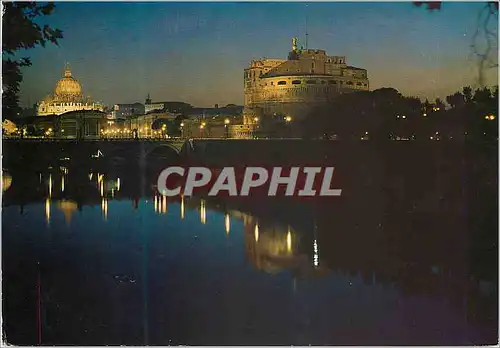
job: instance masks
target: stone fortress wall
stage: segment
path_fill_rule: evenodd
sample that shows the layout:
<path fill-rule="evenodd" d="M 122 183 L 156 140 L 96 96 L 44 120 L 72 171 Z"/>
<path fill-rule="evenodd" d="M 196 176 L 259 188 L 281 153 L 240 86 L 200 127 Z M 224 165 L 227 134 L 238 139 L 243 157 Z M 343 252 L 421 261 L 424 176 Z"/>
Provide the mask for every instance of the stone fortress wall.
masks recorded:
<path fill-rule="evenodd" d="M 244 74 L 245 109 L 244 114 L 246 123 L 254 123 L 261 117 L 278 114 L 296 118 L 305 116 L 311 107 L 328 102 L 342 93 L 364 90 L 369 90 L 369 83 L 367 70 L 347 65 L 345 56 L 328 56 L 324 50 L 308 49 L 296 49 L 296 39 L 294 38 L 292 48 L 287 60 L 279 59 L 262 59 L 252 61 L 249 68 L 245 69 Z"/>

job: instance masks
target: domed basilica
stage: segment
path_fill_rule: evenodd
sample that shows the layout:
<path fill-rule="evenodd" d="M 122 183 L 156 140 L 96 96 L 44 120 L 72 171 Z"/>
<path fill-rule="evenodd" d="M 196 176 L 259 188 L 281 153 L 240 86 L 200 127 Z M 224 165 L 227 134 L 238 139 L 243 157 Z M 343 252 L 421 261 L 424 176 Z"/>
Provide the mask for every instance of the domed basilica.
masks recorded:
<path fill-rule="evenodd" d="M 40 101 L 37 107 L 37 116 L 58 115 L 71 111 L 84 110 L 94 110 L 103 111 L 103 106 L 97 102 L 93 102 L 88 96 L 86 99 L 83 95 L 81 86 L 77 80 L 72 75 L 69 65 L 67 64 L 64 71 L 64 75 L 57 83 L 53 95 L 50 95 Z"/>

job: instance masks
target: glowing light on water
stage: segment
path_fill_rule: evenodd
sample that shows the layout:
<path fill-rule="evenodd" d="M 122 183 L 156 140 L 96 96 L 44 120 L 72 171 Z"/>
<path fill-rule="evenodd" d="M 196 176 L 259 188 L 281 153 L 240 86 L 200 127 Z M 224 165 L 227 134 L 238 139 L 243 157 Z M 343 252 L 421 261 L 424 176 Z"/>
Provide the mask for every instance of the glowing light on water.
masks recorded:
<path fill-rule="evenodd" d="M 64 192 L 65 188 L 65 185 L 64 174 L 61 178 L 61 192 Z"/>
<path fill-rule="evenodd" d="M 205 202 L 206 201 L 202 200 L 200 202 L 200 219 L 202 224 L 205 224 L 206 222 L 206 209 Z"/>
<path fill-rule="evenodd" d="M 259 238 L 259 227 L 257 223 L 255 226 L 254 233 L 255 241 L 258 242 Z"/>
<path fill-rule="evenodd" d="M 119 191 L 121 186 L 121 183 L 120 178 L 117 178 L 116 190 Z"/>
<path fill-rule="evenodd" d="M 162 208 L 161 212 L 164 214 L 168 213 L 167 212 L 167 197 L 165 196 L 163 196 L 161 197 L 162 201 Z"/>
<path fill-rule="evenodd" d="M 155 194 L 154 199 L 154 210 L 156 214 L 158 211 L 158 198 Z"/>
<path fill-rule="evenodd" d="M 65 200 L 61 200 L 58 204 L 59 209 L 64 213 L 65 219 L 67 224 L 69 225 L 73 213 L 77 211 L 78 207 L 77 203 L 73 201 Z"/>
<path fill-rule="evenodd" d="M 49 197 L 51 197 L 52 193 L 52 184 L 53 186 L 52 180 L 52 176 L 53 175 L 49 174 Z"/>
<path fill-rule="evenodd" d="M 314 251 L 313 262 L 313 263 L 316 268 L 319 264 L 319 250 L 317 242 L 317 240 L 314 240 L 313 245 L 313 253 Z"/>
<path fill-rule="evenodd" d="M 290 227 L 288 227 L 287 240 L 287 248 L 288 252 L 291 252 L 292 250 L 292 238 L 291 234 Z"/>
<path fill-rule="evenodd" d="M 103 198 L 102 199 L 101 207 L 103 214 L 104 220 L 107 220 L 108 214 L 108 203 L 107 199 Z"/>
<path fill-rule="evenodd" d="M 184 197 L 182 196 L 181 196 L 180 213 L 181 220 L 182 219 L 184 219 L 185 211 L 184 201 Z"/>
<path fill-rule="evenodd" d="M 226 234 L 229 234 L 230 232 L 230 217 L 228 213 L 226 213 L 225 216 L 225 228 Z"/>
<path fill-rule="evenodd" d="M 100 194 L 102 198 L 104 195 L 104 182 L 102 181 L 100 181 L 99 186 L 100 190 Z"/>
<path fill-rule="evenodd" d="M 51 215 L 50 206 L 50 200 L 51 199 L 47 198 L 45 204 L 45 213 L 46 221 L 49 226 L 50 223 L 50 213 Z"/>
<path fill-rule="evenodd" d="M 2 175 L 2 191 L 4 192 L 8 190 L 12 183 L 12 176 L 9 174 L 4 172 Z"/>

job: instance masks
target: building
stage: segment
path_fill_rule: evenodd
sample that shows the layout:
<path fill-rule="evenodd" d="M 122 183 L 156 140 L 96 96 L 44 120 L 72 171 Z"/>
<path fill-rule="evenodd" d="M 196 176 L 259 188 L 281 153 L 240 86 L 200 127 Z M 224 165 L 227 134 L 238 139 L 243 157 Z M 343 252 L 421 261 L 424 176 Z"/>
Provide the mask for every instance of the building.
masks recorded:
<path fill-rule="evenodd" d="M 189 138 L 224 138 L 233 137 L 230 130 L 233 125 L 241 124 L 243 122 L 242 115 L 242 109 L 244 108 L 234 105 L 230 105 L 219 108 L 217 104 L 215 108 L 192 108 L 187 115 L 187 119 L 183 120 L 182 127 L 182 137 Z"/>
<path fill-rule="evenodd" d="M 164 110 L 165 106 L 165 102 L 152 102 L 152 101 L 149 94 L 148 95 L 144 106 L 145 108 L 145 113 L 149 113 L 155 111 L 160 111 Z"/>
<path fill-rule="evenodd" d="M 241 118 L 242 114 L 243 108 L 242 106 L 230 105 L 224 107 L 220 107 L 219 108 L 217 104 L 214 108 L 193 108 L 189 110 L 186 114 L 187 117 L 191 119 L 201 119 L 205 120 L 221 118 L 222 119 L 228 118 L 233 119 Z"/>
<path fill-rule="evenodd" d="M 138 115 L 132 116 L 128 118 L 123 122 L 122 126 L 127 134 L 133 134 L 140 138 L 152 137 L 161 136 L 165 136 L 167 133 L 166 125 L 168 121 L 174 120 L 177 115 L 165 112 L 159 113 L 151 113 L 143 115 Z"/>
<path fill-rule="evenodd" d="M 181 126 L 181 137 L 186 138 L 226 138 L 230 137 L 229 130 L 231 119 L 215 118 L 216 119 L 209 118 L 205 120 L 201 119 L 191 118 L 182 121 Z"/>
<path fill-rule="evenodd" d="M 229 138 L 238 139 L 250 139 L 255 137 L 255 126 L 256 125 L 248 123 L 250 124 L 240 124 L 230 125 L 228 130 L 229 132 Z"/>
<path fill-rule="evenodd" d="M 113 108 L 112 115 L 111 119 L 125 119 L 132 116 L 145 114 L 145 105 L 140 103 L 134 103 L 130 104 L 115 104 Z"/>
<path fill-rule="evenodd" d="M 73 139 L 95 139 L 100 138 L 101 132 L 107 122 L 106 113 L 95 110 L 78 110 L 65 113 L 55 117 L 54 132 L 57 137 Z"/>
<path fill-rule="evenodd" d="M 103 111 L 103 106 L 99 103 L 93 102 L 90 97 L 84 97 L 80 83 L 73 77 L 68 63 L 65 68 L 63 76 L 57 83 L 53 95 L 49 95 L 37 104 L 37 116 L 55 115 L 59 115 L 69 111 L 86 110 L 94 110 Z"/>
<path fill-rule="evenodd" d="M 14 122 L 10 121 L 12 120 L 4 119 L 2 123 L 2 133 L 6 135 L 8 135 L 15 134 L 18 130 L 17 126 Z"/>
<path fill-rule="evenodd" d="M 258 124 L 265 118 L 276 116 L 283 118 L 288 117 L 293 120 L 307 116 L 312 107 L 328 102 L 342 93 L 369 90 L 369 83 L 367 70 L 347 65 L 346 56 L 328 56 L 326 51 L 317 49 L 298 49 L 296 37 L 292 41 L 292 50 L 289 54 L 288 59 L 263 59 L 252 61 L 249 67 L 244 70 L 244 93 L 245 97 L 244 108 L 244 124 Z"/>

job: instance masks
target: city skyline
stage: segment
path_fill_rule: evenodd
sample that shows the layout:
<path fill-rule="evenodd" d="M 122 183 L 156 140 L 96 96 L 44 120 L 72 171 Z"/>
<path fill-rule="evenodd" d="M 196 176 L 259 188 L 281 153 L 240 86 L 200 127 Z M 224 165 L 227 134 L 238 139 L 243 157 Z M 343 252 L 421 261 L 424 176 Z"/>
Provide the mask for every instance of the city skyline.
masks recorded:
<path fill-rule="evenodd" d="M 410 3 L 249 3 L 81 3 L 57 3 L 54 14 L 46 18 L 50 25 L 63 31 L 64 37 L 59 43 L 59 47 L 51 45 L 19 53 L 19 56 L 32 56 L 33 66 L 23 69 L 24 79 L 21 89 L 21 105 L 31 106 L 53 90 L 54 83 L 60 78 L 66 62 L 70 63 L 74 74 L 81 84 L 85 93 L 108 105 L 119 103 L 143 102 L 149 92 L 153 100 L 177 100 L 203 107 L 211 107 L 215 104 L 243 104 L 243 70 L 252 60 L 264 57 L 285 59 L 291 48 L 291 37 L 299 37 L 299 45 L 305 45 L 306 17 L 308 18 L 308 48 L 326 49 L 329 54 L 346 56 L 347 65 L 362 66 L 368 70 L 371 90 L 383 87 L 392 87 L 407 95 L 413 95 L 425 99 L 443 98 L 466 85 L 476 86 L 478 59 L 472 55 L 470 47 L 476 27 L 477 16 L 484 3 L 444 3 L 440 11 L 429 12 Z M 486 81 L 488 85 L 498 84 L 498 73 L 496 69 L 489 69 Z"/>

